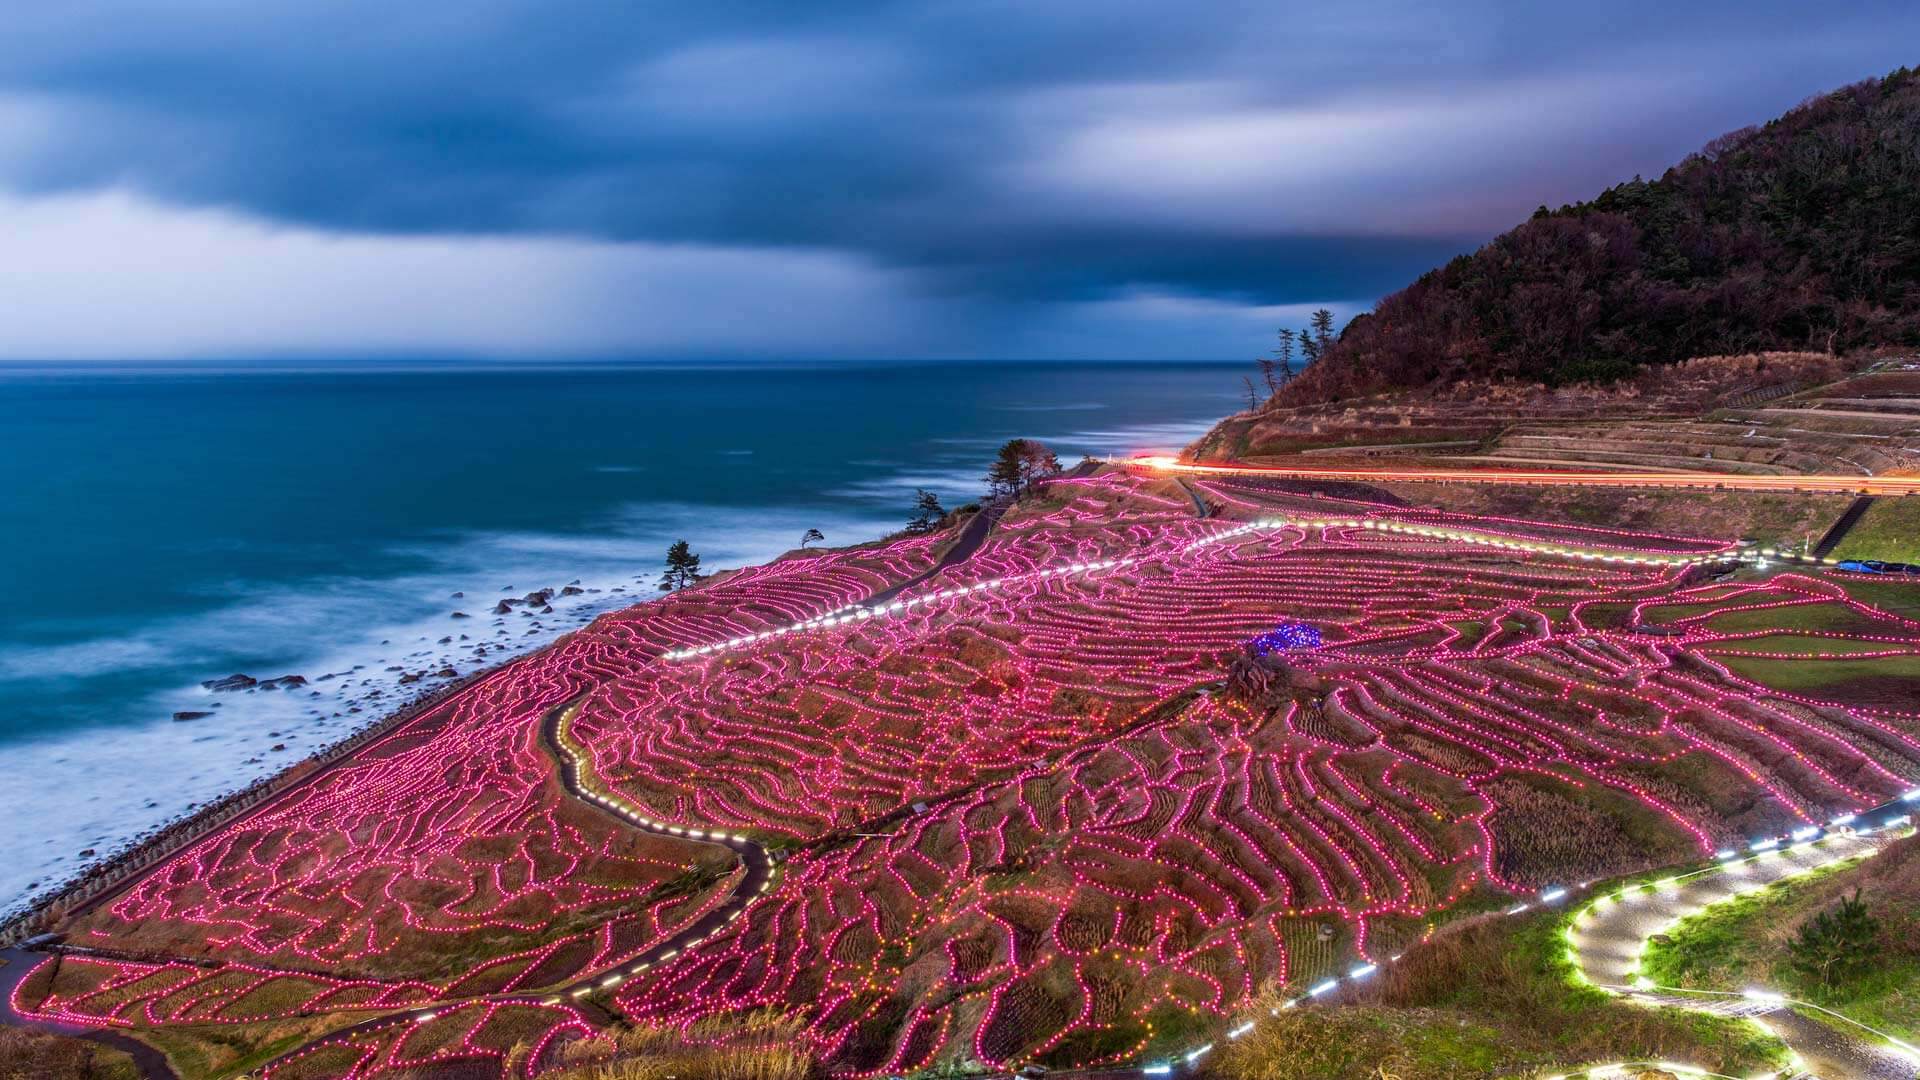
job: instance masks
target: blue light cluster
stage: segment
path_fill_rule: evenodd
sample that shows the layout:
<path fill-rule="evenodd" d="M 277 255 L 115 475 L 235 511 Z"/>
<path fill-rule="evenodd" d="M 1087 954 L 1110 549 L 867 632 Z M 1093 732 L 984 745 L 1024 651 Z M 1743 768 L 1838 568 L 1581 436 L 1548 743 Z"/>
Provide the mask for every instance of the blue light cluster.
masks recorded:
<path fill-rule="evenodd" d="M 1264 656 L 1290 650 L 1319 648 L 1323 640 L 1318 629 L 1305 623 L 1283 623 L 1275 629 L 1255 637 L 1250 643 L 1255 655 Z"/>

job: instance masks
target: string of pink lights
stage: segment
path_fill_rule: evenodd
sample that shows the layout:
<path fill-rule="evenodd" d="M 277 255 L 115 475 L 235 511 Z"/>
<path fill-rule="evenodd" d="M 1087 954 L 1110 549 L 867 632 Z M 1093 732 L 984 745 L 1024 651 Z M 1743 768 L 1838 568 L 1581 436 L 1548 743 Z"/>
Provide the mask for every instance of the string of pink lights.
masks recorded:
<path fill-rule="evenodd" d="M 1184 495 L 1139 478 L 1110 475 L 1056 485 L 1049 504 L 1010 513 L 975 555 L 875 610 L 861 601 L 935 565 L 926 539 L 772 563 L 619 614 L 499 671 L 282 799 L 212 834 L 82 921 L 76 944 L 160 950 L 178 959 L 71 958 L 46 996 L 17 1005 L 65 1022 L 141 1026 L 283 1018 L 320 1009 L 368 1012 L 445 1002 L 428 1024 L 369 1032 L 311 1050 L 354 1078 L 459 1059 L 497 1063 L 502 1030 L 549 1049 L 592 1028 L 579 1012 L 520 996 L 623 965 L 724 901 L 733 878 L 676 893 L 700 846 L 626 829 L 565 796 L 535 732 L 547 711 L 578 699 L 568 733 L 591 773 L 650 821 L 797 843 L 775 887 L 726 930 L 620 984 L 613 1000 L 631 1018 L 689 1029 L 704 1018 L 769 1007 L 803 1015 L 811 1048 L 843 1076 L 907 1072 L 957 1052 L 994 1064 L 1104 1065 L 1163 1055 L 1173 1033 L 1238 1014 L 1267 978 L 1317 988 L 1389 960 L 1476 889 L 1539 897 L 1646 857 L 1679 862 L 1815 827 L 1903 796 L 1920 772 L 1920 713 L 1777 692 L 1735 675 L 1723 662 L 1755 634 L 1714 624 L 1728 614 L 1833 604 L 1861 623 L 1815 636 L 1873 646 L 1844 660 L 1920 648 L 1920 625 L 1853 600 L 1822 572 L 1719 585 L 1699 578 L 1726 546 L 1680 537 L 1391 511 L 1272 518 L 1256 489 L 1197 484 L 1247 520 L 1196 520 Z M 1287 689 L 1268 710 L 1212 693 L 1244 642 L 1284 619 L 1318 628 L 1322 646 L 1287 653 Z M 457 975 L 428 969 L 439 943 L 484 938 L 514 943 Z M 1707 781 L 1756 796 L 1737 816 L 1717 813 L 1699 789 Z"/>

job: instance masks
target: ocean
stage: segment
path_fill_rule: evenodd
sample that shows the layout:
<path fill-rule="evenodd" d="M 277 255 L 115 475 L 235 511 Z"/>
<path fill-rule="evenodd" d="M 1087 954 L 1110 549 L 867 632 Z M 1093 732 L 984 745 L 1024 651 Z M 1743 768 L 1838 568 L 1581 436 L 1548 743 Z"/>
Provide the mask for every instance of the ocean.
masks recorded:
<path fill-rule="evenodd" d="M 653 596 L 667 544 L 685 538 L 709 570 L 761 562 L 794 547 L 814 527 L 834 546 L 872 539 L 904 524 L 916 486 L 933 489 L 950 509 L 978 496 L 993 448 L 1014 435 L 1045 440 L 1069 466 L 1082 455 L 1176 449 L 1240 406 L 1243 364 L 985 363 L 741 363 L 562 366 L 451 364 L 0 370 L 0 760 L 8 776 L 0 806 L 0 909 L 9 909 L 141 833 L 371 723 L 418 690 L 538 646 L 608 610 Z M 492 620 L 499 599 L 572 584 L 580 593 L 553 599 L 553 614 Z M 199 684 L 238 672 L 260 679 L 299 674 L 306 686 L 214 693 Z"/>

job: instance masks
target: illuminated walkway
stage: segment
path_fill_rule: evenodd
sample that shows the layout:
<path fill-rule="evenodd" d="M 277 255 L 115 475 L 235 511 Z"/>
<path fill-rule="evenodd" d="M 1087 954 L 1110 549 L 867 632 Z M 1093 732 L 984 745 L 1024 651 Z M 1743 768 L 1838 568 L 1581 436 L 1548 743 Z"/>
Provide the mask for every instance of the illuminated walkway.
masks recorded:
<path fill-rule="evenodd" d="M 1884 838 L 1836 834 L 1813 842 L 1728 860 L 1719 867 L 1663 882 L 1654 890 L 1632 889 L 1598 897 L 1577 916 L 1569 935 L 1578 969 L 1590 982 L 1648 1004 L 1684 1007 L 1732 1015 L 1758 1017 L 1800 1057 L 1807 1069 L 1826 1080 L 1912 1080 L 1920 1060 L 1864 1035 L 1854 1038 L 1794 1010 L 1783 997 L 1761 990 L 1719 993 L 1654 986 L 1637 972 L 1649 939 L 1709 907 L 1782 880 L 1877 851 Z"/>

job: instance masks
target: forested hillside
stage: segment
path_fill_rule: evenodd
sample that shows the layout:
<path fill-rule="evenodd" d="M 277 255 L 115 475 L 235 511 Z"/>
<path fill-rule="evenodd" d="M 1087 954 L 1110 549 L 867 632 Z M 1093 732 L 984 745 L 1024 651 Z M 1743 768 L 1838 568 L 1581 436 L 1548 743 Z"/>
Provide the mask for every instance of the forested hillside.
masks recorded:
<path fill-rule="evenodd" d="M 1477 251 L 1434 270 L 1353 321 L 1321 357 L 1279 393 L 1278 404 L 1305 404 L 1465 378 L 1519 379 L 1553 384 L 1618 379 L 1638 367 L 1703 355 L 1920 343 L 1920 71 L 1907 68 L 1806 102 L 1775 121 L 1720 137 L 1655 180 L 1626 182 L 1578 205 L 1546 210 Z"/>

